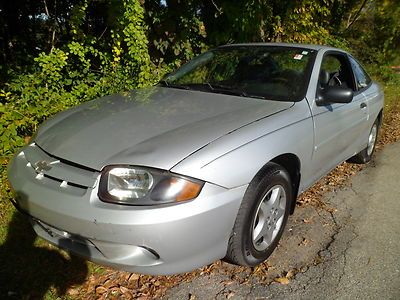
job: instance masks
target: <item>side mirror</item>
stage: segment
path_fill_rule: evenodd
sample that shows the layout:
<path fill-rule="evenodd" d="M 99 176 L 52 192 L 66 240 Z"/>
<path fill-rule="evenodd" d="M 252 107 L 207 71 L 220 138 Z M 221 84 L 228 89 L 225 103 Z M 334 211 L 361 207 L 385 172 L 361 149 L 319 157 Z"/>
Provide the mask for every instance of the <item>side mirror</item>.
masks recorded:
<path fill-rule="evenodd" d="M 318 96 L 316 102 L 317 106 L 322 106 L 327 105 L 331 103 L 348 103 L 352 101 L 353 97 L 353 91 L 352 89 L 336 86 L 328 86 L 318 92 Z"/>

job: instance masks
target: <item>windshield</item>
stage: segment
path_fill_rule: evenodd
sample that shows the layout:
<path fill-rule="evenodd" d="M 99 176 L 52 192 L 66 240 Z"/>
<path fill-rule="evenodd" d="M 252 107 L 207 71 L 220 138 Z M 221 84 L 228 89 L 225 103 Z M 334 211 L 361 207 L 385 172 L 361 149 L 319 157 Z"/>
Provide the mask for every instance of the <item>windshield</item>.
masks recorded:
<path fill-rule="evenodd" d="M 229 46 L 209 51 L 195 58 L 165 78 L 161 83 L 165 86 L 169 87 L 199 90 L 209 92 L 231 94 L 241 96 L 283 101 L 298 101 L 304 98 L 315 54 L 312 49 L 270 46 Z"/>

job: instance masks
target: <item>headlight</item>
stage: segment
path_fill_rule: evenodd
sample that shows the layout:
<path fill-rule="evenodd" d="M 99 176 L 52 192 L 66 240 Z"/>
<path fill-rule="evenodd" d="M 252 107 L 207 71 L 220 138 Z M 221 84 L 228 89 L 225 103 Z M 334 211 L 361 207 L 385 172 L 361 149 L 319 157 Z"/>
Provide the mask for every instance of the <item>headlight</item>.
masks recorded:
<path fill-rule="evenodd" d="M 153 184 L 153 176 L 149 172 L 140 169 L 128 168 L 117 167 L 108 171 L 107 190 L 109 194 L 119 200 L 136 199 L 144 197 L 149 191 Z"/>
<path fill-rule="evenodd" d="M 152 205 L 179 202 L 190 200 L 196 198 L 202 189 L 204 182 L 172 174 L 168 172 L 152 169 L 138 167 L 124 166 L 109 166 L 104 168 L 101 176 L 98 195 L 101 200 L 107 202 L 131 205 Z"/>

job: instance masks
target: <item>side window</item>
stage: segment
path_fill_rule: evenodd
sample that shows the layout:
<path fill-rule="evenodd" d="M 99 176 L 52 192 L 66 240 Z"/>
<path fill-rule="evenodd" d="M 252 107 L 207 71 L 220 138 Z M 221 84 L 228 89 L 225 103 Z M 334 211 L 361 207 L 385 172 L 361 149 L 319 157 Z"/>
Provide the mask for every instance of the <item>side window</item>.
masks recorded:
<path fill-rule="evenodd" d="M 353 82 L 352 74 L 348 60 L 343 54 L 330 53 L 325 55 L 322 62 L 321 67 L 319 80 L 319 84 L 321 88 L 328 86 L 339 86 L 353 89 L 355 92 L 354 80 Z"/>
<path fill-rule="evenodd" d="M 371 80 L 369 76 L 368 75 L 357 61 L 351 57 L 349 57 L 356 80 L 356 84 L 359 91 L 360 90 L 366 87 L 370 84 Z"/>

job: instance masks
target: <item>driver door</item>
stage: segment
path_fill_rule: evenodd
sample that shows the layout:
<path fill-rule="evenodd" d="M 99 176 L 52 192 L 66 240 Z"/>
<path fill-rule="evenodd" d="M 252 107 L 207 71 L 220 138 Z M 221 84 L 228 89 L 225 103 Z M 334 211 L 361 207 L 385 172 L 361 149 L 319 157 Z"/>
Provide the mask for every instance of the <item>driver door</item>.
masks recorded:
<path fill-rule="evenodd" d="M 327 173 L 337 165 L 350 157 L 356 153 L 360 144 L 360 139 L 363 137 L 361 133 L 365 132 L 367 126 L 368 109 L 364 95 L 357 92 L 353 74 L 348 57 L 345 53 L 329 51 L 324 56 L 320 68 L 320 75 L 323 72 L 328 73 L 329 77 L 319 78 L 318 89 L 333 86 L 340 86 L 346 88 L 351 88 L 354 92 L 353 100 L 349 103 L 334 103 L 322 106 L 317 106 L 315 100 L 312 109 L 312 113 L 314 117 L 314 149 L 312 159 L 313 172 L 315 181 Z"/>

